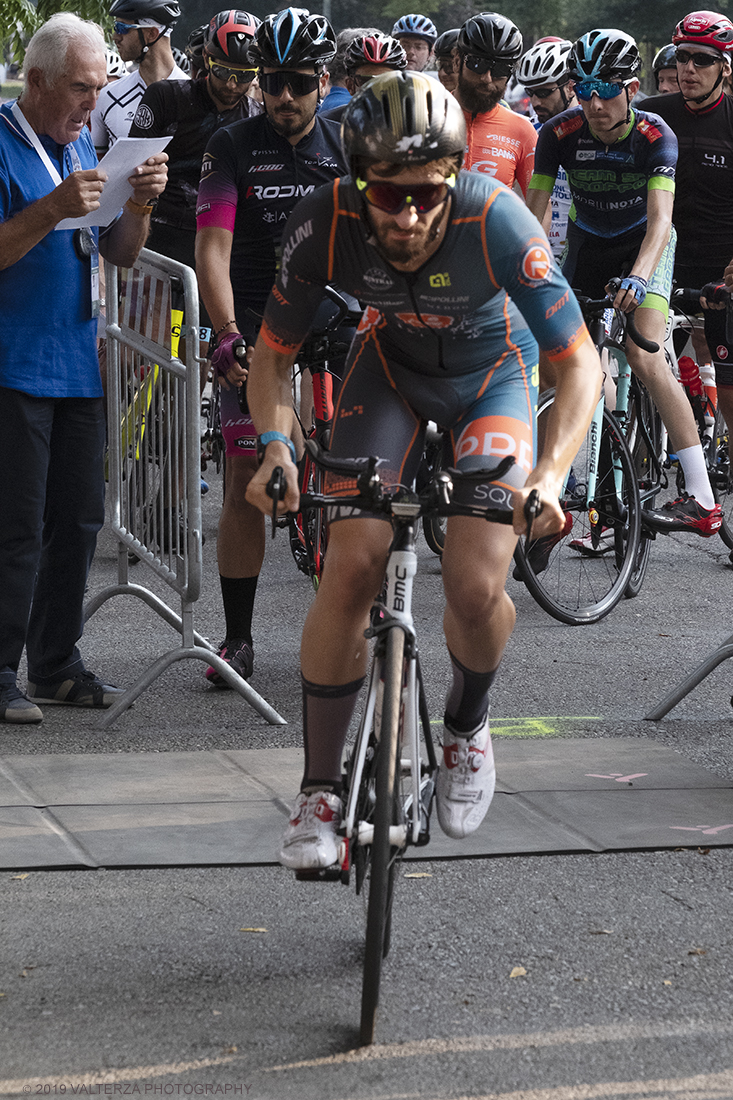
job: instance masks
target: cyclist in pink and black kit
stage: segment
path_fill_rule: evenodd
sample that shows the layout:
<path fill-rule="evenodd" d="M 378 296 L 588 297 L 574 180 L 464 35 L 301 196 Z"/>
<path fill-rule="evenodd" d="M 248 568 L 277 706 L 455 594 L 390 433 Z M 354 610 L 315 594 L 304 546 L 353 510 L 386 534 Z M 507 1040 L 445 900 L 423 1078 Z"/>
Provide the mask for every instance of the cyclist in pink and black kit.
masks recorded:
<path fill-rule="evenodd" d="M 245 403 L 241 407 L 238 395 L 248 372 L 235 354 L 238 343 L 253 345 L 258 323 L 281 262 L 281 232 L 299 199 L 345 172 L 338 125 L 315 114 L 327 81 L 326 64 L 335 54 L 335 35 L 326 19 L 292 7 L 267 18 L 259 28 L 249 54 L 258 66 L 266 113 L 221 129 L 211 138 L 204 157 L 198 195 L 196 260 L 199 288 L 218 343 L 211 359 L 222 387 L 221 417 L 227 456 L 227 490 L 219 526 L 217 554 L 227 630 L 220 655 L 247 679 L 253 668 L 252 619 L 257 583 L 264 556 L 265 539 L 264 516 L 245 500 L 245 490 L 256 469 L 256 435 Z M 215 686 L 225 686 L 212 668 L 206 675 Z"/>

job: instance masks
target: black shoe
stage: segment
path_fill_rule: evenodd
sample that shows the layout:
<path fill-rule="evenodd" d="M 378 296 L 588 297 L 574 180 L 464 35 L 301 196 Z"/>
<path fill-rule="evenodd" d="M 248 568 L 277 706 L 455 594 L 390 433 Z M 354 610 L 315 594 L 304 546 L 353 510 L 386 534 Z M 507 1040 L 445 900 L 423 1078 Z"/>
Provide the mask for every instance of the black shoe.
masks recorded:
<path fill-rule="evenodd" d="M 565 511 L 565 522 L 560 531 L 540 538 L 531 542 L 527 556 L 527 561 L 535 575 L 538 575 L 546 570 L 552 549 L 571 532 L 573 524 L 573 518 L 571 513 Z M 515 580 L 523 581 L 524 578 L 518 566 L 515 566 L 512 575 Z"/>
<path fill-rule="evenodd" d="M 123 694 L 124 689 L 104 683 L 90 671 L 84 669 L 80 672 L 57 680 L 33 683 L 28 682 L 28 696 L 32 702 L 47 705 L 63 705 L 92 708 L 109 708 Z"/>
<path fill-rule="evenodd" d="M 229 664 L 235 672 L 239 674 L 243 679 L 248 680 L 253 673 L 253 650 L 251 645 L 243 639 L 227 639 L 221 646 L 219 656 Z M 209 665 L 205 674 L 212 686 L 226 688 L 230 686 L 217 670 Z"/>
<path fill-rule="evenodd" d="M 716 503 L 712 509 L 704 509 L 694 497 L 685 493 L 679 498 L 666 504 L 659 510 L 642 510 L 642 524 L 655 532 L 666 533 L 681 531 L 689 531 L 706 538 L 715 535 L 722 525 L 722 511 L 720 505 Z"/>

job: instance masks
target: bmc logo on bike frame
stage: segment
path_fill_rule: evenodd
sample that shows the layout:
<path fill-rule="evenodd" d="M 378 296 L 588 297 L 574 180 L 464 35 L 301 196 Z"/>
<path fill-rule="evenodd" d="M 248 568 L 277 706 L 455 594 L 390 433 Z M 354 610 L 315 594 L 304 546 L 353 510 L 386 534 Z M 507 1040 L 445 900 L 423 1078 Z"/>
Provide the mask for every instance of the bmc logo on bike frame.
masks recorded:
<path fill-rule="evenodd" d="M 473 421 L 461 433 L 456 444 L 456 462 L 460 463 L 464 458 L 494 457 L 500 460 L 510 455 L 514 456 L 518 467 L 527 475 L 531 471 L 533 460 L 533 444 L 531 427 L 518 419 L 502 416 L 489 416 Z"/>

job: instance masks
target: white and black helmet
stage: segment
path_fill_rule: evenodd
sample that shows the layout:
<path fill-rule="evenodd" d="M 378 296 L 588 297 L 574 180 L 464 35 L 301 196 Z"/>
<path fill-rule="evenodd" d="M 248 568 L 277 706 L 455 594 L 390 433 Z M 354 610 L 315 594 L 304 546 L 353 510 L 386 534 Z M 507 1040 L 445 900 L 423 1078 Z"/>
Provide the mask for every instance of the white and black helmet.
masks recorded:
<path fill-rule="evenodd" d="M 516 81 L 529 89 L 555 82 L 560 87 L 569 80 L 569 58 L 572 42 L 565 40 L 555 42 L 547 42 L 534 45 L 522 56 L 516 71 Z"/>
<path fill-rule="evenodd" d="M 422 164 L 465 151 L 466 127 L 462 110 L 454 96 L 447 92 L 440 83 L 417 72 L 394 71 L 374 78 L 350 100 L 343 115 L 341 135 L 345 156 L 352 166 L 354 157 L 361 156 L 403 165 Z"/>

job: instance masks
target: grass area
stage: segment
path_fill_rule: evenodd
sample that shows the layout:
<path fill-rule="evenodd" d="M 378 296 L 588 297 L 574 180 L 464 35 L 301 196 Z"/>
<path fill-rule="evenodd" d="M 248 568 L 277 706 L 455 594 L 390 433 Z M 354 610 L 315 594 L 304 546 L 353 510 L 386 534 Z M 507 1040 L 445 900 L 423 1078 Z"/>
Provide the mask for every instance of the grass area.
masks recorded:
<path fill-rule="evenodd" d="M 0 84 L 0 99 L 12 99 L 18 96 L 22 89 L 23 85 L 22 81 L 8 81 Z"/>

